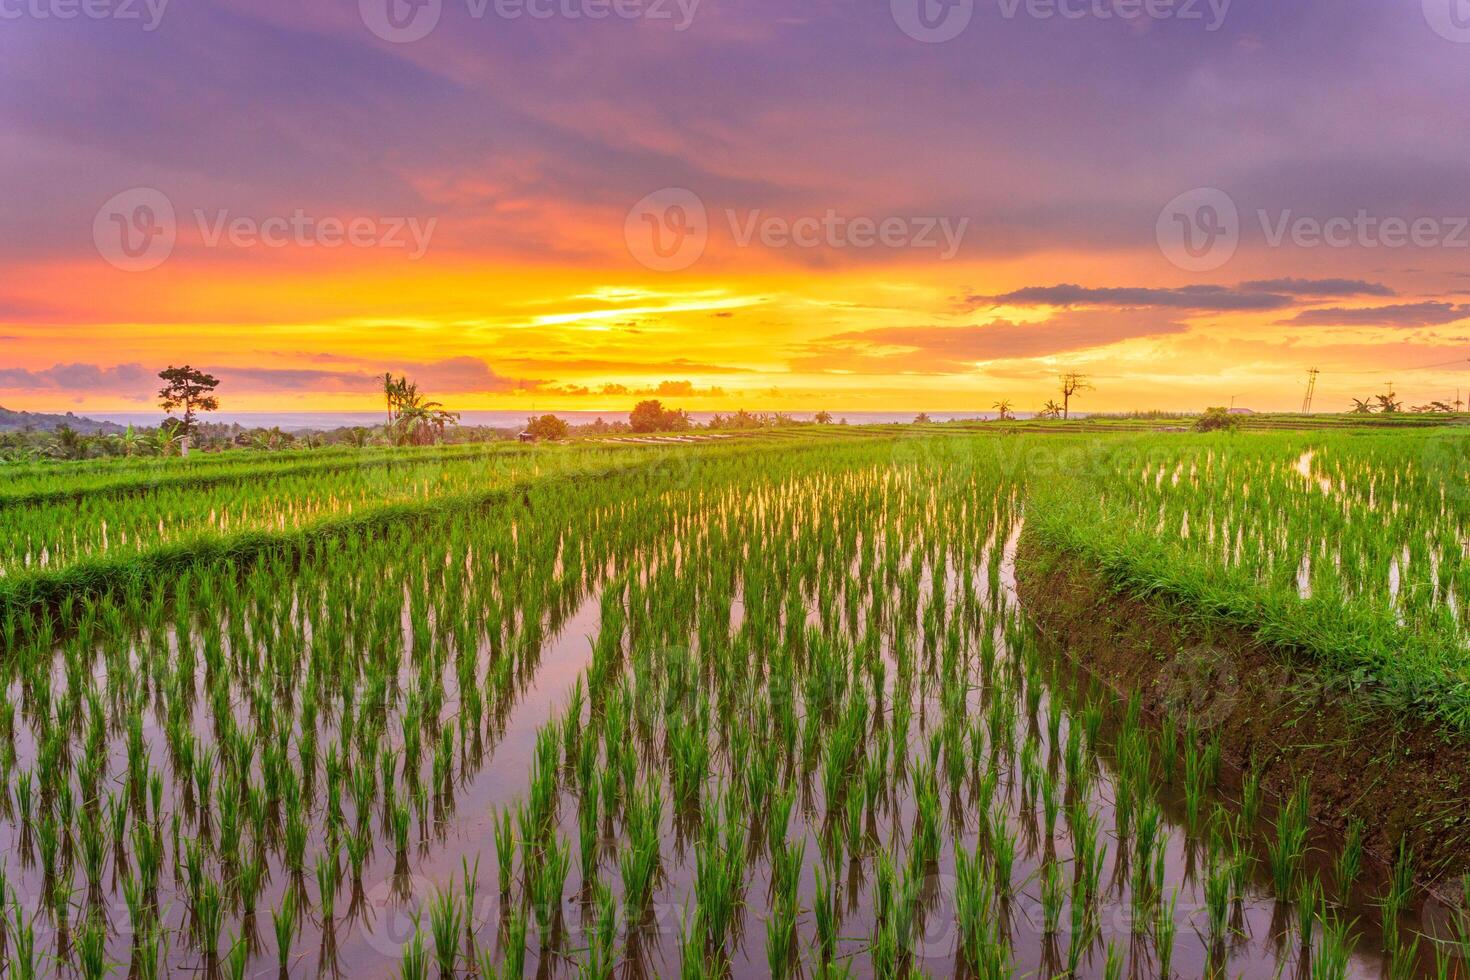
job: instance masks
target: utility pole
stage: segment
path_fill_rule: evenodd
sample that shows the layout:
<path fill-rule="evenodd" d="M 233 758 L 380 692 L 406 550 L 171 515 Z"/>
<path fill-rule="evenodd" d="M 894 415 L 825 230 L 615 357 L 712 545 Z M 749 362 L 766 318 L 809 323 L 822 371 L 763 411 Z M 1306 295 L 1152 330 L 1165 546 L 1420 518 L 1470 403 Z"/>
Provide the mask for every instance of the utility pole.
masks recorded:
<path fill-rule="evenodd" d="M 1315 389 L 1320 370 L 1316 368 L 1311 368 L 1308 373 L 1308 383 L 1302 409 L 1302 414 L 1310 414 L 1315 393 Z"/>

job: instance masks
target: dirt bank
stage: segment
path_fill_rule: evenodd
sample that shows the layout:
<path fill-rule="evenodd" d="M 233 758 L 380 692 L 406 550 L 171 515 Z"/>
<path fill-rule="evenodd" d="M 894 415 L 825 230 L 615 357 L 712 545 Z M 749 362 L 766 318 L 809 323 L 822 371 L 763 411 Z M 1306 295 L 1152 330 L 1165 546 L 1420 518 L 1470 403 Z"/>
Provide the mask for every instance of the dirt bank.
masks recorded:
<path fill-rule="evenodd" d="M 1254 767 L 1271 799 L 1283 800 L 1303 778 L 1310 788 L 1311 807 L 1327 848 L 1355 817 L 1365 823 L 1365 843 L 1380 866 L 1390 861 L 1403 837 L 1413 850 L 1422 883 L 1441 895 L 1458 890 L 1460 876 L 1470 871 L 1470 740 L 1366 704 L 1364 698 L 1320 676 L 1282 650 L 1266 647 L 1242 631 L 1203 625 L 1189 611 L 1116 593 L 1098 573 L 1071 556 L 1045 553 L 1029 533 L 1022 538 L 1017 560 L 1017 588 L 1023 605 L 1043 634 L 1099 679 L 1121 693 L 1140 692 L 1145 708 L 1156 722 L 1169 711 L 1194 714 L 1204 730 L 1220 733 L 1226 761 L 1235 772 Z"/>

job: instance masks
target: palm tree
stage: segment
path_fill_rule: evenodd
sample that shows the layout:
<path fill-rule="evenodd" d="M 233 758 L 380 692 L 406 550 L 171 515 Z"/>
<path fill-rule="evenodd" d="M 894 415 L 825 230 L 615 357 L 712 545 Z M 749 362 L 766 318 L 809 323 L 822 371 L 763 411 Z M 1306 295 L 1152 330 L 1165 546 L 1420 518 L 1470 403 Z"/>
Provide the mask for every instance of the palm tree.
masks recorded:
<path fill-rule="evenodd" d="M 400 407 L 395 427 L 400 445 L 426 445 L 441 440 L 447 425 L 458 421 L 459 415 L 443 409 L 441 404 L 433 401 L 420 402 L 416 397 L 412 403 Z"/>
<path fill-rule="evenodd" d="M 1389 393 L 1376 396 L 1379 406 L 1381 412 L 1385 414 L 1392 414 L 1400 411 L 1402 403 L 1398 401 L 1394 392 L 1390 391 Z"/>
<path fill-rule="evenodd" d="M 1373 413 L 1373 406 L 1371 400 L 1364 399 L 1352 398 L 1353 403 L 1352 414 L 1366 415 Z"/>
<path fill-rule="evenodd" d="M 1037 417 L 1044 419 L 1058 419 L 1062 418 L 1064 410 L 1062 405 L 1058 404 L 1055 400 L 1048 400 L 1046 404 Z"/>
<path fill-rule="evenodd" d="M 1011 421 L 1015 418 L 1011 413 L 1012 404 L 1008 399 L 1003 399 L 992 405 L 999 413 L 998 421 Z"/>
<path fill-rule="evenodd" d="M 55 440 L 52 453 L 56 458 L 67 460 L 78 460 L 84 458 L 86 454 L 86 440 L 75 430 L 68 425 L 63 424 L 55 431 Z"/>

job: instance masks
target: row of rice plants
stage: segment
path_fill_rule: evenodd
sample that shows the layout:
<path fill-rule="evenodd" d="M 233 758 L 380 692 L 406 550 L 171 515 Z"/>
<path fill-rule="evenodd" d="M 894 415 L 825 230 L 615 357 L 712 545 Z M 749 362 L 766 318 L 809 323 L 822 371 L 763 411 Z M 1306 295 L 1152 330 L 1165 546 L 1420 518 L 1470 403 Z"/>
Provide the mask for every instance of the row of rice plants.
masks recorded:
<path fill-rule="evenodd" d="M 237 453 L 197 454 L 188 458 L 158 458 L 117 467 L 74 470 L 65 466 L 55 466 L 39 471 L 26 472 L 24 467 L 14 466 L 0 470 L 7 479 L 0 489 L 0 508 L 27 506 L 88 498 L 137 494 L 165 488 L 200 488 L 280 476 L 460 460 L 486 456 L 524 453 L 528 449 L 513 442 L 456 446 L 404 447 L 281 453 Z"/>

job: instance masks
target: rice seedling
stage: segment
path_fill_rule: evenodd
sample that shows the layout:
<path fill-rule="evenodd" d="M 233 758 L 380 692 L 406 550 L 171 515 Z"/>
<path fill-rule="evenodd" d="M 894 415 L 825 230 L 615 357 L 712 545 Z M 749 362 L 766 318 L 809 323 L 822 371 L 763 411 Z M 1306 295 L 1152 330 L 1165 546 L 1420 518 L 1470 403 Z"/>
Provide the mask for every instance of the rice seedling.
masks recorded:
<path fill-rule="evenodd" d="M 1382 918 L 1386 947 L 1391 951 L 1398 946 L 1400 920 L 1412 896 L 1414 888 L 1414 876 L 1413 857 L 1406 842 L 1401 839 L 1396 860 L 1392 869 L 1387 890 L 1381 900 Z"/>
<path fill-rule="evenodd" d="M 288 971 L 291 952 L 297 929 L 297 911 L 295 891 L 289 888 L 283 897 L 281 905 L 272 911 L 272 919 L 280 971 L 284 974 Z"/>
<path fill-rule="evenodd" d="M 1041 879 L 1041 890 L 1044 930 L 1047 935 L 1057 934 L 1060 926 L 1062 909 L 1067 899 L 1067 887 L 1058 863 L 1054 861 L 1047 864 Z"/>
<path fill-rule="evenodd" d="M 634 831 L 640 835 L 630 842 L 619 855 L 619 866 L 625 890 L 625 900 L 631 917 L 640 915 L 651 897 L 658 859 L 658 840 L 656 836 L 648 837 L 649 831 Z"/>
<path fill-rule="evenodd" d="M 549 949 L 554 945 L 570 859 L 569 845 L 554 841 L 542 856 L 542 861 L 532 881 L 532 899 L 542 950 Z"/>
<path fill-rule="evenodd" d="M 791 974 L 796 950 L 797 910 L 784 896 L 778 899 L 766 924 L 766 941 L 765 946 L 769 975 L 774 978 L 784 978 Z"/>
<path fill-rule="evenodd" d="M 1154 942 L 1159 964 L 1159 975 L 1166 979 L 1172 975 L 1172 965 L 1177 935 L 1177 918 L 1178 894 L 1176 890 L 1167 903 L 1161 901 L 1156 908 L 1156 913 L 1153 930 Z M 1109 959 L 1111 962 L 1111 945 Z"/>
<path fill-rule="evenodd" d="M 106 955 L 106 930 L 100 914 L 95 910 L 84 918 L 77 932 L 76 947 L 76 962 L 78 971 L 85 980 L 99 980 L 107 975 L 111 967 Z"/>
<path fill-rule="evenodd" d="M 1184 760 L 1185 764 L 1185 797 L 1187 826 L 1192 830 L 1197 830 L 1200 824 L 1201 810 L 1207 783 L 1206 762 L 1199 752 L 1192 734 L 1186 739 Z"/>
<path fill-rule="evenodd" d="M 1229 908 L 1234 877 L 1234 871 L 1229 862 L 1218 864 L 1211 870 L 1205 882 L 1205 893 L 1209 935 L 1212 941 L 1217 944 L 1223 943 L 1227 937 Z"/>
<path fill-rule="evenodd" d="M 1003 816 L 992 813 L 990 817 L 990 839 L 992 864 L 994 871 L 996 892 L 1002 896 L 1007 896 L 1011 893 L 1013 872 L 1017 850 L 1016 840 Z"/>
<path fill-rule="evenodd" d="M 439 890 L 431 897 L 429 905 L 430 921 L 430 931 L 433 942 L 434 958 L 438 966 L 441 979 L 454 977 L 458 955 L 460 935 L 463 927 L 464 915 L 463 907 L 453 893 L 447 890 Z"/>
<path fill-rule="evenodd" d="M 399 971 L 400 980 L 427 980 L 429 972 L 429 957 L 425 945 L 423 934 L 416 921 L 413 933 L 403 947 Z"/>
<path fill-rule="evenodd" d="M 1411 980 L 1419 975 L 1420 949 L 1420 940 L 1417 936 L 1412 942 L 1406 943 L 1401 940 L 1393 946 L 1387 972 L 1389 980 Z"/>
<path fill-rule="evenodd" d="M 595 909 L 595 916 L 589 935 L 587 959 L 583 973 L 593 980 L 612 980 L 616 964 L 617 918 L 616 904 L 611 891 L 604 882 L 598 881 L 593 885 L 593 902 Z"/>
<path fill-rule="evenodd" d="M 1363 850 L 1362 836 L 1364 827 L 1361 821 L 1355 819 L 1350 822 L 1343 846 L 1335 862 L 1334 875 L 1339 901 L 1346 904 L 1362 872 Z"/>
<path fill-rule="evenodd" d="M 529 920 L 521 909 L 513 908 L 509 913 L 504 942 L 504 957 L 502 963 L 502 975 L 508 977 L 523 977 L 527 946 Z"/>
<path fill-rule="evenodd" d="M 514 873 L 514 861 L 515 835 L 511 812 L 508 808 L 501 811 L 499 815 L 493 822 L 494 838 L 497 862 L 497 877 L 500 894 L 504 897 L 510 894 Z"/>
<path fill-rule="evenodd" d="M 1313 980 L 1344 980 L 1348 975 L 1354 943 L 1351 933 L 1351 924 L 1329 910 L 1324 901 L 1320 908 L 1321 938 L 1312 955 L 1311 966 Z"/>
<path fill-rule="evenodd" d="M 1314 932 L 1319 922 L 1324 901 L 1323 890 L 1319 879 L 1315 875 L 1306 878 L 1296 892 L 1296 901 L 1299 944 L 1301 949 L 1308 950 L 1313 948 Z"/>
<path fill-rule="evenodd" d="M 1273 880 L 1278 895 L 1285 899 L 1294 897 L 1306 854 L 1308 829 L 1307 790 L 1306 785 L 1301 785 L 1278 813 L 1276 820 L 1276 834 L 1269 847 L 1269 861 Z"/>

